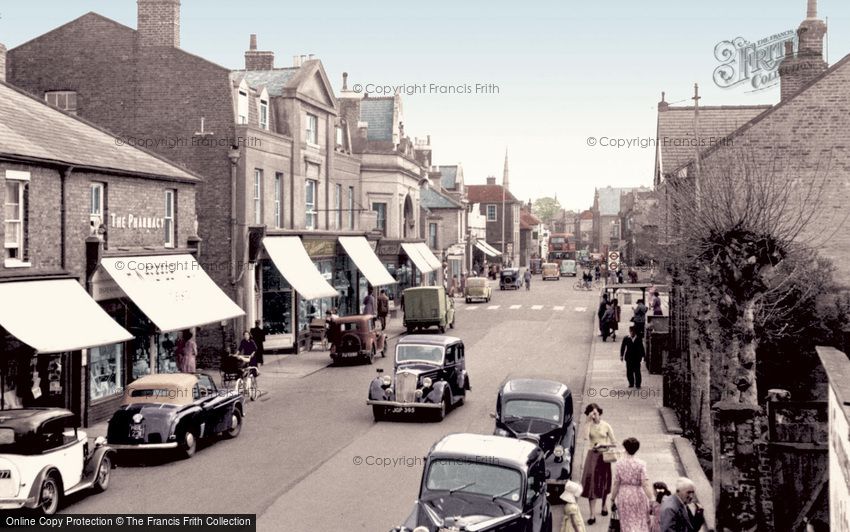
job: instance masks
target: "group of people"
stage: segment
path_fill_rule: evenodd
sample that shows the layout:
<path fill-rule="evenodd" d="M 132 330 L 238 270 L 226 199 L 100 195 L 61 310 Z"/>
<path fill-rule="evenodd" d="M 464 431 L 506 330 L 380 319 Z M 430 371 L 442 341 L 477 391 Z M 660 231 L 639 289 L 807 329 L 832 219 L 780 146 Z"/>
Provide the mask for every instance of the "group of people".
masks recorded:
<path fill-rule="evenodd" d="M 374 295 L 374 288 L 369 287 L 367 294 L 364 298 L 363 305 L 363 315 L 369 315 L 376 316 L 381 324 L 381 330 L 386 330 L 386 320 L 389 313 L 389 299 L 385 289 L 381 289 L 377 299 Z"/>
<path fill-rule="evenodd" d="M 683 477 L 678 479 L 673 495 L 664 482 L 656 482 L 650 486 L 645 462 L 635 457 L 641 443 L 635 438 L 627 438 L 622 443 L 626 455 L 615 460 L 616 464 L 612 471 L 612 459 L 611 450 L 616 443 L 611 425 L 601 419 L 603 411 L 597 404 L 591 403 L 584 409 L 588 420 L 585 435 L 590 445 L 585 461 L 581 484 L 570 481 L 566 483 L 562 497 L 565 502 L 563 524 L 560 532 L 585 532 L 584 521 L 578 503 L 578 496 L 588 498 L 589 516 L 587 524 L 592 525 L 596 523 L 597 507 L 601 510 L 599 514 L 604 517 L 609 515 L 607 500 L 611 500 L 610 510 L 618 513 L 621 532 L 687 532 L 700 530 L 704 522 L 703 510 L 694 500 L 695 489 L 692 481 Z M 694 504 L 694 511 L 690 510 L 689 504 Z"/>

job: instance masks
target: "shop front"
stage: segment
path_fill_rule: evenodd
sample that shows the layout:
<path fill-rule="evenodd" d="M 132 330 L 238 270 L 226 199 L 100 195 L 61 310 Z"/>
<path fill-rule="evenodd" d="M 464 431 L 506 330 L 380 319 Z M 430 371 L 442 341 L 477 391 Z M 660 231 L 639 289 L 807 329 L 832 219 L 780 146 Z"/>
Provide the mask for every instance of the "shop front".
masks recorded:
<path fill-rule="evenodd" d="M 338 241 L 359 273 L 358 278 L 358 297 L 354 314 L 362 313 L 362 303 L 369 286 L 374 287 L 376 298 L 380 289 L 388 290 L 388 295 L 397 282 L 379 258 L 364 236 L 339 236 Z"/>
<path fill-rule="evenodd" d="M 76 280 L 68 278 L 39 280 L 11 281 L 0 283 L 0 350 L 0 386 L 3 392 L 0 398 L 0 408 L 5 409 L 28 407 L 56 407 L 67 408 L 82 417 L 86 402 L 83 397 L 87 376 L 84 371 L 87 362 L 102 346 L 118 344 L 130 340 L 133 336 L 117 323 L 97 305 Z M 121 389 L 110 388 L 109 393 L 120 395 Z"/>
<path fill-rule="evenodd" d="M 401 245 L 403 250 L 413 263 L 419 273 L 420 284 L 425 285 L 433 285 L 437 284 L 437 275 L 442 266 L 441 262 L 431 251 L 425 243 L 421 242 L 403 243 Z"/>

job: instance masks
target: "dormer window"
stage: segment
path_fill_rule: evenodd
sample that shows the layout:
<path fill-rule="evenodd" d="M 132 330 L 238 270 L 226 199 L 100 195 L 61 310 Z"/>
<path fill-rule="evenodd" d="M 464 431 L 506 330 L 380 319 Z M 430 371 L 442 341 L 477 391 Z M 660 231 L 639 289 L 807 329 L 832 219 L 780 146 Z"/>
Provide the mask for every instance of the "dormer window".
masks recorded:
<path fill-rule="evenodd" d="M 238 91 L 237 114 L 237 124 L 247 124 L 248 122 L 249 105 L 248 102 L 248 92 L 241 89 Z"/>
<path fill-rule="evenodd" d="M 77 114 L 77 93 L 74 91 L 49 91 L 45 93 L 45 101 L 49 104 L 72 114 Z"/>
<path fill-rule="evenodd" d="M 260 99 L 259 104 L 259 125 L 261 129 L 265 130 L 269 130 L 268 117 L 268 101 L 264 99 Z"/>
<path fill-rule="evenodd" d="M 308 113 L 306 116 L 306 143 L 314 145 L 318 145 L 318 117 L 314 115 Z"/>

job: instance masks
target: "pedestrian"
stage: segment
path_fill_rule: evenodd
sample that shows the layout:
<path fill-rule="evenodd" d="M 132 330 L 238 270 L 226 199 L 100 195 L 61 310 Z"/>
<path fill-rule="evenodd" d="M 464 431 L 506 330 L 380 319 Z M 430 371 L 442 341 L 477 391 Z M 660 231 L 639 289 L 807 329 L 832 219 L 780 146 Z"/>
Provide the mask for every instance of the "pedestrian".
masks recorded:
<path fill-rule="evenodd" d="M 594 270 L 594 280 L 598 281 L 600 278 L 600 268 L 599 264 L 596 264 Z"/>
<path fill-rule="evenodd" d="M 635 284 L 638 282 L 638 274 L 636 270 L 634 268 L 630 267 L 628 272 L 628 276 L 630 281 L 630 283 Z"/>
<path fill-rule="evenodd" d="M 577 498 L 582 494 L 582 485 L 572 481 L 567 481 L 564 487 L 564 490 L 560 498 L 565 502 L 563 513 L 563 523 L 560 532 L 586 532 L 584 521 L 577 502 Z"/>
<path fill-rule="evenodd" d="M 653 313 L 653 315 L 658 316 L 663 315 L 662 310 L 662 305 L 659 292 L 656 290 L 652 292 L 651 306 Z"/>
<path fill-rule="evenodd" d="M 660 523 L 660 509 L 663 498 L 672 494 L 664 482 L 656 482 L 653 484 L 653 488 L 655 495 L 655 499 L 650 504 L 649 528 L 651 532 L 661 532 Z"/>
<path fill-rule="evenodd" d="M 185 366 L 185 360 L 183 351 L 184 351 L 186 339 L 185 336 L 187 331 L 182 331 L 178 336 L 176 342 L 175 349 L 176 363 L 178 372 L 184 372 Z"/>
<path fill-rule="evenodd" d="M 605 342 L 609 336 L 613 336 L 612 341 L 616 341 L 616 330 L 613 329 L 615 324 L 615 310 L 611 301 L 606 304 L 606 309 L 601 319 L 602 341 Z"/>
<path fill-rule="evenodd" d="M 193 337 L 193 333 L 190 330 L 184 331 L 183 337 L 184 341 L 182 350 L 183 356 L 183 373 L 195 374 L 196 370 L 197 345 Z"/>
<path fill-rule="evenodd" d="M 639 442 L 636 438 L 630 437 L 623 441 L 623 446 L 626 452 L 625 456 L 618 461 L 614 471 L 611 498 L 619 514 L 621 532 L 649 532 L 649 519 L 650 503 L 653 494 L 648 480 L 645 462 L 634 457 L 640 446 Z"/>
<path fill-rule="evenodd" d="M 334 307 L 326 311 L 325 320 L 325 332 L 327 341 L 330 345 L 334 345 L 339 335 L 339 327 L 336 320 L 339 318 L 336 307 Z"/>
<path fill-rule="evenodd" d="M 641 371 L 641 362 L 645 357 L 646 353 L 641 339 L 637 337 L 635 329 L 633 326 L 629 328 L 629 336 L 623 339 L 620 350 L 621 358 L 621 362 L 626 362 L 626 371 L 629 388 L 634 388 L 640 389 L 642 380 Z"/>
<path fill-rule="evenodd" d="M 381 324 L 381 329 L 382 331 L 386 329 L 386 319 L 389 312 L 389 299 L 386 293 L 386 289 L 381 289 L 379 295 L 377 299 L 377 312 L 378 318 Z"/>
<path fill-rule="evenodd" d="M 612 328 L 614 331 L 618 331 L 618 325 L 621 320 L 621 308 L 619 304 L 618 298 L 612 298 L 612 306 L 615 312 L 615 319 L 614 324 Z"/>
<path fill-rule="evenodd" d="M 243 334 L 243 338 L 240 343 L 238 354 L 244 357 L 248 357 L 249 359 L 248 365 L 257 367 L 257 359 L 256 355 L 258 347 L 257 345 L 251 336 L 250 331 L 246 330 Z"/>
<path fill-rule="evenodd" d="M 660 518 L 660 528 L 662 532 L 695 532 L 701 529 L 705 521 L 703 508 L 694 501 L 695 489 L 694 484 L 689 478 L 681 477 L 677 481 L 675 494 L 665 497 L 661 503 Z M 693 502 L 695 506 L 695 513 L 691 512 L 688 506 Z"/>
<path fill-rule="evenodd" d="M 452 279 L 451 286 L 451 297 L 456 297 L 459 284 L 457 275 L 454 275 Z"/>
<path fill-rule="evenodd" d="M 616 272 L 617 279 L 617 283 L 619 284 L 623 284 L 623 273 L 622 268 L 618 268 Z"/>
<path fill-rule="evenodd" d="M 375 298 L 373 294 L 375 290 L 369 286 L 367 294 L 364 298 L 363 303 L 363 314 L 365 315 L 376 316 L 376 303 Z"/>
<path fill-rule="evenodd" d="M 532 275 L 530 269 L 526 269 L 525 273 L 524 274 L 524 280 L 526 288 L 526 290 L 530 290 L 530 287 L 532 279 Z"/>
<path fill-rule="evenodd" d="M 585 409 L 585 414 L 588 418 L 586 433 L 590 446 L 587 453 L 582 478 L 583 496 L 589 500 L 589 517 L 587 524 L 595 524 L 595 501 L 601 498 L 601 516 L 608 516 L 606 500 L 611 490 L 612 475 L 610 463 L 603 461 L 603 451 L 609 449 L 615 442 L 613 431 L 608 423 L 601 420 L 602 408 L 592 402 Z"/>
<path fill-rule="evenodd" d="M 254 328 L 250 329 L 250 334 L 257 347 L 257 361 L 259 365 L 264 365 L 264 343 L 266 336 L 264 329 L 262 328 L 260 320 L 256 320 Z"/>
<path fill-rule="evenodd" d="M 599 328 L 600 332 L 603 337 L 608 337 L 604 333 L 603 322 L 603 318 L 607 309 L 608 305 L 608 294 L 604 293 L 601 301 L 597 311 L 598 320 Z"/>
<path fill-rule="evenodd" d="M 646 318 L 647 309 L 643 299 L 638 299 L 633 310 L 633 317 L 631 318 L 637 337 L 643 340 L 645 332 Z"/>

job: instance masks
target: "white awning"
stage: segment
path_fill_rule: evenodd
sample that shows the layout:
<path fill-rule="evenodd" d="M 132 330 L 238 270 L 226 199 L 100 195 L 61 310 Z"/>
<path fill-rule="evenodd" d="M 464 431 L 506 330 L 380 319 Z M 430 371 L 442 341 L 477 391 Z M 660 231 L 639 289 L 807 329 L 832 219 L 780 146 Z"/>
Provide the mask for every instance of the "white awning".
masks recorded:
<path fill-rule="evenodd" d="M 353 260 L 357 267 L 368 280 L 372 286 L 382 286 L 396 283 L 396 280 L 388 272 L 370 246 L 365 237 L 359 236 L 341 236 L 337 238 L 349 256 Z"/>
<path fill-rule="evenodd" d="M 309 300 L 327 297 L 336 297 L 340 294 L 326 281 L 304 248 L 301 239 L 296 236 L 279 236 L 263 238 L 263 244 L 270 258 L 282 275 L 302 298 Z"/>
<path fill-rule="evenodd" d="M 431 266 L 435 270 L 442 268 L 442 262 L 435 256 L 426 243 L 422 242 L 415 244 L 424 258 Z"/>
<path fill-rule="evenodd" d="M 487 255 L 491 257 L 497 257 L 501 255 L 498 251 L 493 248 L 483 241 L 476 241 L 475 247 L 480 250 Z"/>
<path fill-rule="evenodd" d="M 402 247 L 410 259 L 419 271 L 423 274 L 429 273 L 435 270 L 422 254 L 420 248 L 414 243 L 402 243 Z"/>
<path fill-rule="evenodd" d="M 243 311 L 215 284 L 190 254 L 160 256 L 140 256 L 102 259 L 101 265 L 122 290 L 157 327 L 162 332 L 169 332 L 221 321 L 244 315 Z"/>
<path fill-rule="evenodd" d="M 12 335 L 41 353 L 53 353 L 111 344 L 131 340 L 133 336 L 108 315 L 84 290 L 78 282 L 72 279 L 59 279 L 0 283 L 0 324 Z"/>

